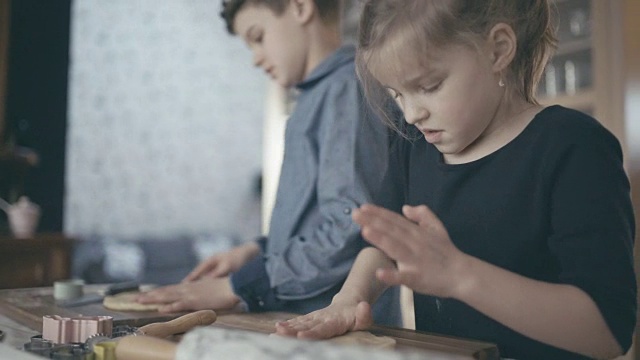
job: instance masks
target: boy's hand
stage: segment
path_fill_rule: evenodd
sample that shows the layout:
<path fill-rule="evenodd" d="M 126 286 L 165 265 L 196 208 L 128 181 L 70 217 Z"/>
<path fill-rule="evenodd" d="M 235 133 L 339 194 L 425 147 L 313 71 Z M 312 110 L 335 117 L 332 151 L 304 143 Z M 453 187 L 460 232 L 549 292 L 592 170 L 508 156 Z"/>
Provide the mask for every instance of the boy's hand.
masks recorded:
<path fill-rule="evenodd" d="M 234 248 L 226 252 L 214 255 L 202 262 L 190 273 L 183 280 L 183 282 L 191 282 L 206 277 L 220 277 L 227 276 L 231 273 L 236 271 L 253 258 L 259 254 L 259 245 L 253 241 Z"/>
<path fill-rule="evenodd" d="M 207 277 L 197 281 L 167 286 L 155 289 L 151 291 L 143 293 L 136 299 L 138 303 L 147 304 L 165 304 L 159 308 L 159 312 L 168 313 L 183 312 L 181 311 L 211 309 L 215 310 L 230 309 L 239 303 L 240 299 L 233 292 L 230 281 L 228 277 L 219 278 Z"/>
<path fill-rule="evenodd" d="M 403 284 L 420 293 L 443 297 L 456 297 L 456 293 L 464 284 L 464 274 L 467 255 L 458 250 L 452 242 L 443 224 L 429 208 L 423 205 L 414 207 L 405 205 L 402 210 L 404 216 L 380 207 L 367 204 L 354 211 L 353 216 L 354 221 L 362 226 L 362 235 L 369 242 L 381 250 L 397 263 L 397 269 L 380 269 L 375 273 L 379 280 L 391 285 Z"/>
<path fill-rule="evenodd" d="M 364 330 L 373 324 L 370 305 L 365 301 L 358 303 L 333 303 L 327 307 L 317 311 L 282 322 L 276 323 L 276 334 L 284 336 L 295 337 L 303 339 L 325 339 L 341 335 L 349 331 Z"/>

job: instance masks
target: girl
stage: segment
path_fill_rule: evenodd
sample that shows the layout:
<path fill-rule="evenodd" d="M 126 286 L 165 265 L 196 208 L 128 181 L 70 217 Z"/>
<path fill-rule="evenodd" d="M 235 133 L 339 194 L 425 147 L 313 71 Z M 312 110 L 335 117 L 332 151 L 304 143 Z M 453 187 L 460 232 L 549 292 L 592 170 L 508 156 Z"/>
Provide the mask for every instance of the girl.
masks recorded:
<path fill-rule="evenodd" d="M 389 184 L 380 201 L 384 206 L 365 205 L 352 213 L 365 238 L 376 247 L 362 250 L 345 284 L 328 308 L 276 325 L 278 334 L 306 338 L 326 338 L 371 325 L 370 305 L 385 286 L 403 284 L 414 290 L 416 329 L 497 343 L 503 357 L 523 359 L 557 359 L 612 358 L 628 351 L 635 325 L 636 291 L 632 251 L 635 228 L 628 181 L 623 168 L 621 148 L 615 137 L 590 116 L 559 106 L 541 107 L 534 97 L 537 82 L 555 44 L 548 0 L 371 0 L 366 2 L 360 25 L 358 69 L 369 98 L 381 110 L 389 109 L 391 100 L 399 106 L 409 127 L 393 126 L 404 133 L 392 145 L 393 161 L 387 177 Z"/>

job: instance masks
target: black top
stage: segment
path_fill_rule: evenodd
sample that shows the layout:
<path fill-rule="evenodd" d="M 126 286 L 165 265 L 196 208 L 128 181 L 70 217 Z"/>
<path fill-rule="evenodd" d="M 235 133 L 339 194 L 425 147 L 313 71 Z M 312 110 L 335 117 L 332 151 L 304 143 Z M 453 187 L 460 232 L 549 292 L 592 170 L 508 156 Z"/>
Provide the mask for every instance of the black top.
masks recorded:
<path fill-rule="evenodd" d="M 422 139 L 411 141 L 398 137 L 393 146 L 394 166 L 388 174 L 390 185 L 380 202 L 398 212 L 402 203 L 389 199 L 402 199 L 409 205 L 427 204 L 441 220 L 454 243 L 461 251 L 523 276 L 547 282 L 576 285 L 592 297 L 619 343 L 626 351 L 630 346 L 636 320 L 636 285 L 633 267 L 633 243 L 635 226 L 628 179 L 623 168 L 621 147 L 615 137 L 594 119 L 580 112 L 556 106 L 543 109 L 519 136 L 497 151 L 476 161 L 455 165 L 445 164 L 441 153 L 432 145 Z M 453 335 L 497 343 L 503 357 L 522 359 L 580 359 L 584 357 L 546 345 L 517 333 L 459 301 L 416 294 L 414 298 L 417 330 Z"/>

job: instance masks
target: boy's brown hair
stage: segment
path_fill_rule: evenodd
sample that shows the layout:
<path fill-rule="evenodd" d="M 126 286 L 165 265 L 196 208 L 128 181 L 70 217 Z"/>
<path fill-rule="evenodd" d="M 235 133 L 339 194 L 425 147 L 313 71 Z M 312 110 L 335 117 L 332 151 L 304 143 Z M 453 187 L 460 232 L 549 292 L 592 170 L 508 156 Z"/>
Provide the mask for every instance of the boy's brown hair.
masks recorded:
<path fill-rule="evenodd" d="M 264 6 L 270 9 L 277 15 L 281 15 L 289 4 L 291 0 L 223 0 L 222 7 L 221 16 L 225 21 L 227 29 L 230 34 L 235 34 L 233 28 L 234 20 L 238 12 L 244 5 Z M 313 0 L 319 12 L 321 18 L 325 23 L 330 24 L 338 23 L 340 18 L 342 0 Z"/>

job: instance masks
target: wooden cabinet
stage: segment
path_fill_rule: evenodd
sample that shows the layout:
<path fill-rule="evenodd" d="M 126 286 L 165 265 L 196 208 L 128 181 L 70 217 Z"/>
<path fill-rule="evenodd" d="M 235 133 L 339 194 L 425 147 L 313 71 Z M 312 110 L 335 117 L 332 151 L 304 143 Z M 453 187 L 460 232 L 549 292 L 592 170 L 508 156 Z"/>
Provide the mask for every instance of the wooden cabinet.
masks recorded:
<path fill-rule="evenodd" d="M 37 234 L 33 239 L 17 239 L 7 236 L 0 237 L 0 289 L 52 286 L 54 281 L 69 278 L 73 240 L 63 234 Z"/>

